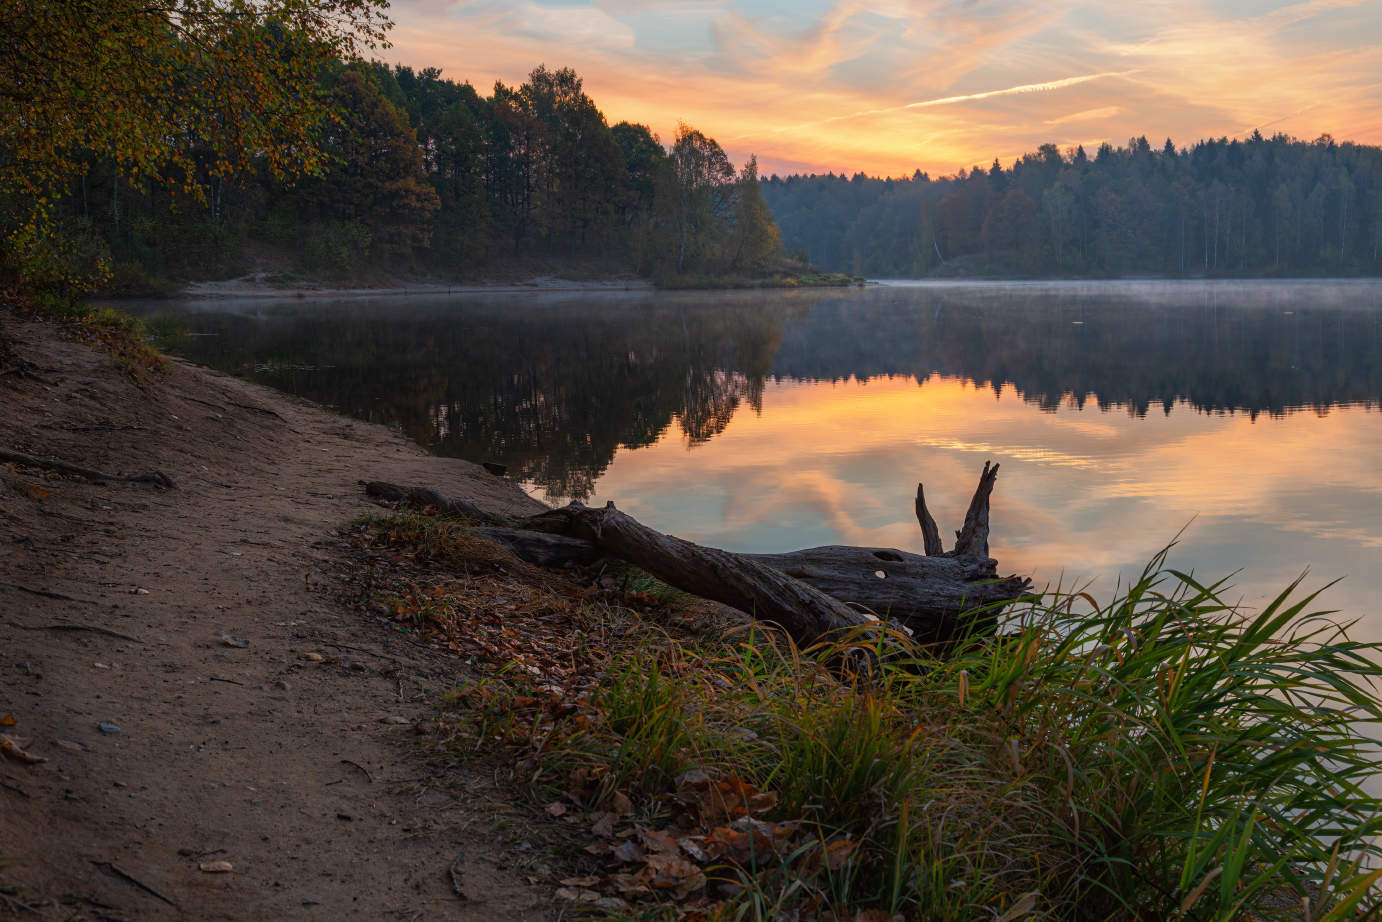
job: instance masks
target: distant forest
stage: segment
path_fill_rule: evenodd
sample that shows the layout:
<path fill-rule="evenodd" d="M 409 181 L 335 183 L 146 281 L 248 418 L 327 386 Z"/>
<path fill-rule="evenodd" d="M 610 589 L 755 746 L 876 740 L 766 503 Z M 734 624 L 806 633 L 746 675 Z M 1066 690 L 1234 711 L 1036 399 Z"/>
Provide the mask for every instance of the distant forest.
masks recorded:
<path fill-rule="evenodd" d="M 248 156 L 249 169 L 230 177 L 216 173 L 214 152 L 188 140 L 195 169 L 133 184 L 127 166 L 104 157 L 84 156 L 56 210 L 64 260 L 86 275 L 106 266 L 115 292 L 145 290 L 152 280 L 231 277 L 268 264 L 325 278 L 367 280 L 412 273 L 455 279 L 500 276 L 535 259 L 594 277 L 633 272 L 648 277 L 756 277 L 806 260 L 826 270 L 872 277 L 1188 276 L 1357 275 L 1382 273 L 1382 148 L 1254 135 L 1246 141 L 1205 141 L 1179 151 L 1169 140 L 1158 150 L 1141 137 L 1118 149 L 1104 144 L 1093 154 L 1046 145 L 1004 169 L 1000 164 L 934 179 L 920 172 L 901 180 L 827 174 L 761 180 L 753 157 L 738 171 L 715 140 L 684 124 L 666 146 L 643 124 L 609 124 L 573 70 L 538 67 L 518 87 L 496 83 L 488 97 L 436 70 L 339 61 L 318 78 L 335 116 L 318 128 L 326 165 L 313 175 L 285 178 Z"/>
<path fill-rule="evenodd" d="M 192 176 L 170 171 L 164 181 L 131 185 L 122 163 L 88 157 L 61 202 L 62 236 L 77 251 L 67 257 L 79 263 L 113 265 L 113 289 L 137 290 L 151 279 L 231 277 L 264 260 L 339 279 L 415 271 L 465 279 L 529 258 L 588 265 L 592 274 L 636 271 L 646 275 L 701 273 L 754 275 L 777 261 L 781 247 L 751 159 L 737 171 L 716 141 L 684 124 L 666 148 L 643 124 L 608 124 L 573 70 L 536 68 L 520 87 L 496 83 L 490 96 L 441 76 L 441 71 L 356 62 L 335 64 L 319 78 L 335 116 L 319 128 L 327 165 L 313 176 L 279 177 L 249 156 L 251 171 L 232 177 L 217 176 L 209 148 Z"/>
<path fill-rule="evenodd" d="M 1129 275 L 1182 276 L 1282 276 L 1375 275 L 1382 272 L 1382 148 L 1337 142 L 1326 135 L 1312 142 L 1255 133 L 1246 140 L 1208 140 L 1180 150 L 1168 139 L 1159 150 L 1140 137 L 1119 148 L 1104 144 L 1090 157 L 1082 147 L 1063 152 L 1049 143 L 1005 169 L 998 163 L 936 180 L 921 172 L 900 180 L 828 174 L 769 178 L 762 187 L 787 247 L 825 269 L 879 278 L 984 276 L 1101 277 Z"/>

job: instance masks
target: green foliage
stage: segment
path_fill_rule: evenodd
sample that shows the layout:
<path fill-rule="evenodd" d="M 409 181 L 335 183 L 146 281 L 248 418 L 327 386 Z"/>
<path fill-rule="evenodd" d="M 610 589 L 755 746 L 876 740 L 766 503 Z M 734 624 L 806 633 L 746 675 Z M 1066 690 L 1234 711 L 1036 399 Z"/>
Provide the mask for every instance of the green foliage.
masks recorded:
<path fill-rule="evenodd" d="M 753 275 L 776 257 L 777 233 L 756 184 L 740 180 L 715 141 L 685 127 L 670 157 L 646 126 L 622 123 L 611 128 L 573 70 L 537 67 L 519 87 L 497 84 L 488 98 L 430 68 L 419 70 L 358 61 L 321 61 L 303 91 L 313 120 L 294 174 L 283 163 L 284 151 L 229 165 L 211 138 L 187 138 L 186 147 L 136 170 L 118 153 L 96 147 L 73 149 L 49 207 L 54 218 L 18 238 L 12 270 L 39 285 L 133 293 L 158 287 L 160 279 L 226 277 L 245 270 L 262 242 L 319 276 L 357 278 L 421 270 L 463 277 L 514 259 L 564 259 L 661 268 L 676 260 L 699 273 Z M 100 265 L 78 258 L 94 241 L 110 253 Z"/>
<path fill-rule="evenodd" d="M 5 274 L 35 285 L 58 284 L 65 288 L 101 282 L 101 274 L 55 278 L 49 240 L 65 230 L 57 220 L 70 179 L 84 173 L 94 159 L 111 163 L 115 177 L 167 186 L 204 201 L 207 182 L 255 168 L 280 176 L 312 169 L 321 162 L 316 136 L 327 108 L 315 87 L 316 72 L 323 64 L 381 43 L 389 24 L 382 14 L 386 0 L 183 0 L 170 6 L 126 0 L 35 0 L 6 6 L 7 51 L 0 63 L 0 185 L 5 199 L 0 218 Z"/>
<path fill-rule="evenodd" d="M 319 272 L 332 276 L 349 276 L 353 270 L 365 265 L 370 250 L 371 236 L 369 229 L 361 222 L 353 220 L 315 222 L 307 225 L 302 229 L 305 237 L 304 254 L 307 266 Z"/>
<path fill-rule="evenodd" d="M 1222 601 L 1221 589 L 1165 567 L 1163 554 L 1133 585 L 1103 606 L 1087 596 L 1054 595 L 1017 613 L 1010 634 L 973 642 L 942 662 L 898 637 L 877 641 L 877 664 L 852 677 L 836 672 L 850 638 L 799 654 L 780 639 L 752 633 L 698 650 L 670 642 L 617 651 L 596 688 L 565 718 L 504 703 L 506 695 L 532 695 L 526 684 L 488 683 L 486 713 L 506 715 L 505 739 L 539 759 L 541 778 L 601 777 L 588 802 L 600 808 L 617 789 L 632 794 L 642 816 L 657 818 L 678 807 L 684 773 L 695 768 L 772 795 L 760 816 L 813 829 L 818 843 L 847 842 L 847 860 L 823 867 L 803 850 L 757 865 L 721 916 L 767 920 L 832 908 L 844 916 L 869 907 L 913 919 L 1061 918 L 1230 920 L 1281 916 L 1310 920 L 1356 918 L 1378 907 L 1379 800 L 1363 788 L 1379 771 L 1379 751 L 1367 732 L 1382 716 L 1375 693 L 1380 645 L 1352 641 L 1328 613 L 1312 611 L 1313 596 L 1292 600 L 1295 584 L 1259 612 L 1241 611 Z"/>
<path fill-rule="evenodd" d="M 999 164 L 934 179 L 920 172 L 903 180 L 837 175 L 772 177 L 762 188 L 790 248 L 807 250 L 821 267 L 884 278 L 960 275 L 997 276 L 1105 276 L 1135 273 L 1168 276 L 1354 275 L 1382 273 L 1382 147 L 1335 142 L 1326 135 L 1313 142 L 1256 134 L 1241 140 L 1206 140 L 1180 151 L 1169 141 L 1158 151 L 1140 137 L 1119 148 L 1104 145 L 1092 160 L 1081 147 L 1063 153 L 1050 143 L 1002 168 Z"/>

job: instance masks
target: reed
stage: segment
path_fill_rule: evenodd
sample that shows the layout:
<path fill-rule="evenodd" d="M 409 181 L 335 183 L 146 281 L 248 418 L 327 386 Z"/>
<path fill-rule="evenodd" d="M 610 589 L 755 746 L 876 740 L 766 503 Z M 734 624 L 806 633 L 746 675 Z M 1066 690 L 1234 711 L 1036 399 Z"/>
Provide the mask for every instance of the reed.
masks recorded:
<path fill-rule="evenodd" d="M 520 709 L 503 706 L 504 681 L 487 682 L 488 711 L 515 721 L 503 735 L 539 768 L 531 777 L 558 790 L 574 770 L 603 780 L 586 795 L 593 810 L 620 790 L 635 800 L 642 823 L 665 823 L 674 810 L 681 777 L 692 768 L 772 796 L 757 816 L 807 831 L 796 848 L 719 870 L 741 881 L 713 911 L 725 919 L 846 918 L 867 909 L 927 920 L 1288 918 L 1318 921 L 1362 917 L 1378 907 L 1380 800 L 1365 787 L 1379 771 L 1379 749 L 1370 735 L 1382 717 L 1375 691 L 1379 645 L 1357 641 L 1296 582 L 1260 611 L 1248 612 L 1224 601 L 1225 587 L 1167 567 L 1163 552 L 1133 584 L 1102 604 L 1086 593 L 1051 593 L 1016 612 L 1009 633 L 971 640 L 939 658 L 897 636 L 878 641 L 872 657 L 847 656 L 862 640 L 845 636 L 806 651 L 760 629 L 697 644 L 645 637 L 612 654 L 596 686 L 562 719 L 525 724 Z M 821 861 L 822 848 L 848 841 L 844 861 Z M 858 671 L 841 673 L 841 662 L 862 663 Z"/>

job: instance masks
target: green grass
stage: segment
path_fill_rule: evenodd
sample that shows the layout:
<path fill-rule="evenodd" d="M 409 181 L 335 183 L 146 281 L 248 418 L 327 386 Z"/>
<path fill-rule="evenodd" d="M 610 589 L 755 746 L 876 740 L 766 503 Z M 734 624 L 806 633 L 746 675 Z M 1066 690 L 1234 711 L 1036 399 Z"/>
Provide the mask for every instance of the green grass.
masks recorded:
<path fill-rule="evenodd" d="M 62 324 L 74 338 L 92 345 L 110 354 L 122 372 L 141 385 L 150 383 L 156 375 L 167 373 L 169 367 L 166 359 L 152 344 L 147 330 L 138 318 L 117 309 L 94 307 L 83 298 L 47 291 L 28 296 L 11 292 L 7 293 L 8 302 L 22 313 Z"/>
<path fill-rule="evenodd" d="M 1163 554 L 1134 585 L 1102 604 L 1087 595 L 1051 595 L 1018 611 L 1017 632 L 969 643 L 942 662 L 895 636 L 878 642 L 872 659 L 841 657 L 849 638 L 805 652 L 758 631 L 692 646 L 654 637 L 611 653 L 597 684 L 572 707 L 527 706 L 537 693 L 509 673 L 491 677 L 458 697 L 459 719 L 477 721 L 476 747 L 504 746 L 542 797 L 572 789 L 571 778 L 596 779 L 582 789 L 588 808 L 603 808 L 617 790 L 632 797 L 642 822 L 662 826 L 681 816 L 687 770 L 697 769 L 770 797 L 759 815 L 800 830 L 788 852 L 732 863 L 716 873 L 738 877 L 743 888 L 715 906 L 710 918 L 753 919 L 852 917 L 865 908 L 924 920 L 1063 919 L 1359 919 L 1378 905 L 1380 801 L 1362 788 L 1382 766 L 1368 729 L 1382 719 L 1375 693 L 1380 647 L 1351 640 L 1336 621 L 1293 586 L 1258 612 L 1239 611 L 1222 600 L 1224 589 L 1166 567 Z M 845 861 L 822 862 L 822 848 L 849 842 Z M 868 663 L 863 673 L 840 675 L 842 660 Z"/>

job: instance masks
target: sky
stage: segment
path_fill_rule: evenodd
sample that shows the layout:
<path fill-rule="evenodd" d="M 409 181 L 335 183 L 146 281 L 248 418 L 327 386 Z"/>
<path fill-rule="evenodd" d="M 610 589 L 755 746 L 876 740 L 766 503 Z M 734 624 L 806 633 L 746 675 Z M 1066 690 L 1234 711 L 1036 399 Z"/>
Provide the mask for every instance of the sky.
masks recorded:
<path fill-rule="evenodd" d="M 517 85 L 535 65 L 574 68 L 611 124 L 624 120 L 647 124 L 667 143 L 682 121 L 717 139 L 737 163 L 756 153 L 761 173 L 836 172 L 904 176 L 919 168 L 938 176 L 998 159 L 1005 164 L 1045 143 L 1090 148 L 1145 134 L 1158 147 L 1169 136 L 1181 147 L 1201 138 L 1280 132 L 1309 140 L 1327 132 L 1337 139 L 1382 144 L 1382 0 L 1200 0 L 1122 0 L 1115 2 L 968 0 L 764 2 L 760 0 L 392 0 L 393 46 L 380 57 L 416 67 L 433 66 L 487 94 L 496 80 Z"/>

